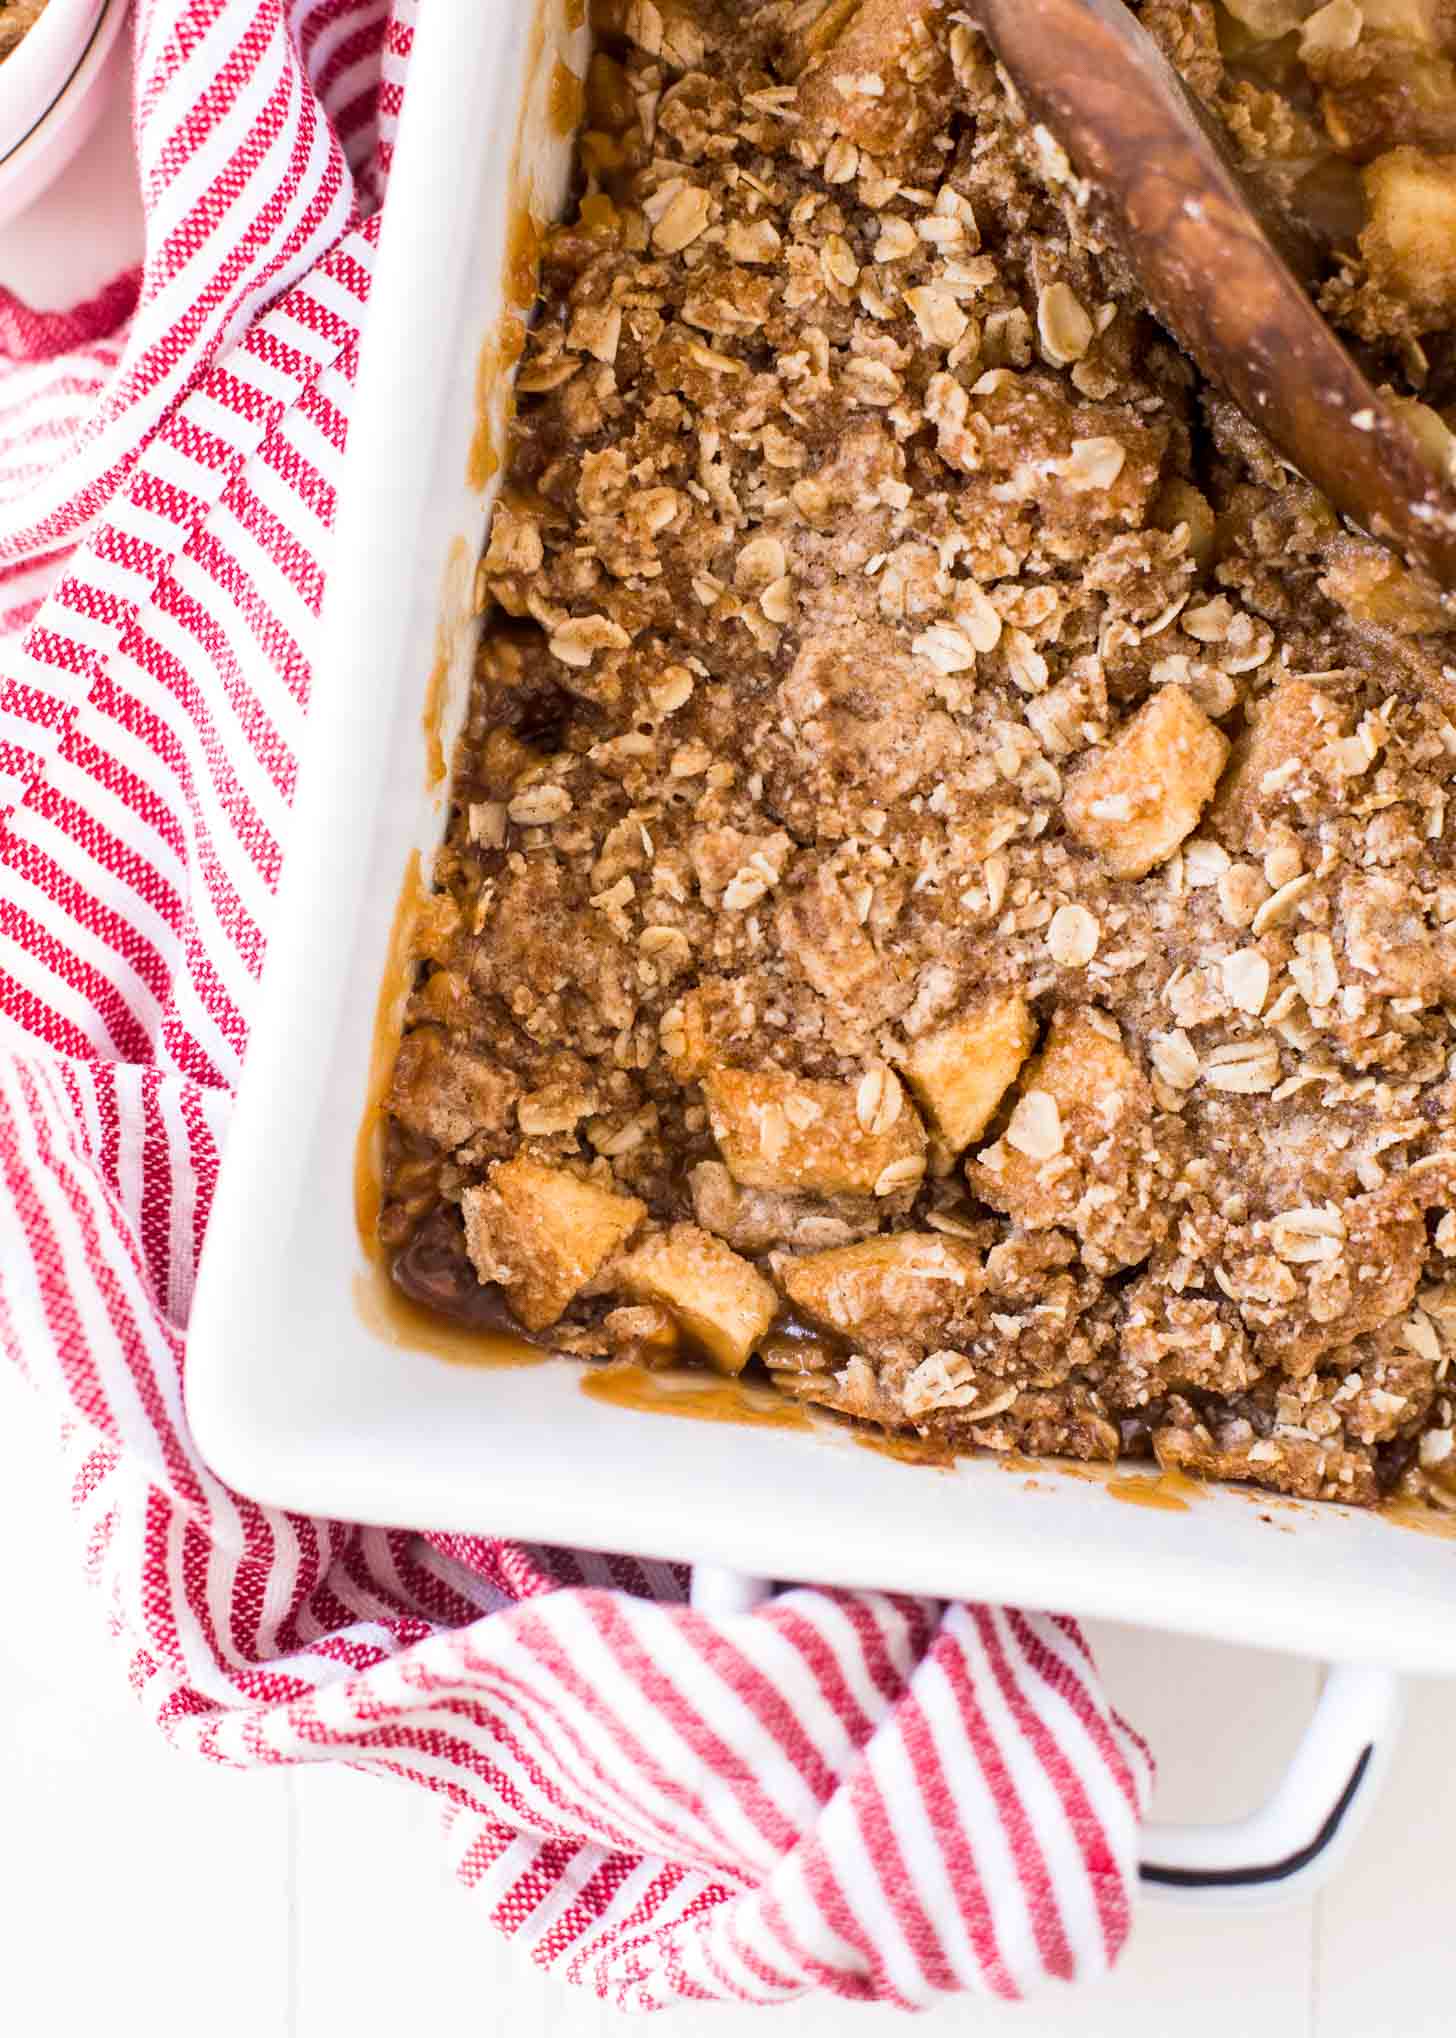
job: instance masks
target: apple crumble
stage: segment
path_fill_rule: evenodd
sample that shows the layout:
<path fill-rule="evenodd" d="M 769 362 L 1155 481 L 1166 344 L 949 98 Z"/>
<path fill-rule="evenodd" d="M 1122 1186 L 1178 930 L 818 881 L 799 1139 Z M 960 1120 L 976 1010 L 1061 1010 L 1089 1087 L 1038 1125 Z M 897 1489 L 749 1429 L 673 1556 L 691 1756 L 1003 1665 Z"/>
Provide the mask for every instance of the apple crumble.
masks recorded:
<path fill-rule="evenodd" d="M 1154 324 L 1056 139 L 1028 122 L 971 22 L 947 0 L 600 0 L 573 217 L 546 237 L 541 306 L 521 372 L 507 479 L 479 575 L 484 634 L 389 1104 L 382 1237 L 405 1290 L 471 1322 L 504 1322 L 580 1358 L 755 1368 L 786 1395 L 967 1450 L 1141 1459 L 1299 1495 L 1368 1504 L 1398 1488 L 1456 1507 L 1449 1355 L 1456 1328 L 1456 877 L 1447 822 L 1456 758 L 1456 633 L 1444 598 L 1382 547 L 1339 522 Z M 1450 463 L 1456 400 L 1456 11 L 1448 0 L 1144 0 L 1138 12 L 1302 240 L 1310 288 L 1438 462 Z"/>

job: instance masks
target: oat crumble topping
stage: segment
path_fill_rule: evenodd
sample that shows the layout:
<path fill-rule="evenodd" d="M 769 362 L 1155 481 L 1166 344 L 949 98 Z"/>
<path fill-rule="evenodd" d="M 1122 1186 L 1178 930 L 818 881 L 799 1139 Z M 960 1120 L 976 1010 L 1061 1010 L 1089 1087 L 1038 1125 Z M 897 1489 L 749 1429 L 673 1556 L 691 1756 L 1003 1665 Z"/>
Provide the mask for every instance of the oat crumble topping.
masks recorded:
<path fill-rule="evenodd" d="M 603 0 L 589 81 L 579 206 L 546 240 L 542 308 L 522 370 L 508 476 L 481 571 L 487 622 L 390 1103 L 382 1234 L 409 1291 L 480 1320 L 487 1305 L 579 1356 L 763 1367 L 785 1394 L 968 1449 L 1140 1458 L 1300 1495 L 1367 1503 L 1398 1487 L 1456 1507 L 1449 1357 L 1456 1331 L 1456 885 L 1446 815 L 1456 756 L 1456 638 L 1444 602 L 1380 546 L 1343 527 L 1153 324 L 1053 136 L 1028 126 L 980 36 L 943 0 Z M 1451 461 L 1456 396 L 1456 18 L 1446 0 L 1144 0 L 1138 11 L 1304 242 L 1319 299 L 1440 461 Z"/>

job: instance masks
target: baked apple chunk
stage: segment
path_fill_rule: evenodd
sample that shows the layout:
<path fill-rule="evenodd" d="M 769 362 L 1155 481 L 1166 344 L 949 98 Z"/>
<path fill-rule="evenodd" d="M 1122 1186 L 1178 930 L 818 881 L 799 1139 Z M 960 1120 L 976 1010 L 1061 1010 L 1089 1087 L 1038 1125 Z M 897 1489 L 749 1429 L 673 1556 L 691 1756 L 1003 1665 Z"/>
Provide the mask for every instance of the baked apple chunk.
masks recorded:
<path fill-rule="evenodd" d="M 1228 741 L 1181 686 L 1168 683 L 1146 703 L 1108 746 L 1083 765 L 1068 790 L 1065 806 L 1068 828 L 1085 846 L 1097 852 L 1109 873 L 1119 878 L 1140 878 L 1165 861 L 1193 829 L 1212 795 L 1229 753 Z"/>
<path fill-rule="evenodd" d="M 692 1223 L 680 1223 L 645 1240 L 621 1262 L 616 1275 L 622 1289 L 637 1300 L 664 1305 L 685 1335 L 697 1344 L 720 1372 L 739 1374 L 779 1308 L 777 1293 L 752 1265 L 717 1238 Z"/>
<path fill-rule="evenodd" d="M 872 1070 L 856 1085 L 800 1078 L 780 1072 L 721 1069 L 706 1073 L 702 1080 L 712 1131 L 724 1161 L 736 1181 L 750 1188 L 803 1190 L 825 1195 L 861 1193 L 884 1197 L 919 1184 L 926 1170 L 926 1138 L 923 1124 L 893 1071 Z"/>
<path fill-rule="evenodd" d="M 641 1200 L 599 1187 L 566 1169 L 519 1157 L 492 1167 L 485 1185 L 465 1190 L 461 1198 L 468 1252 L 480 1278 L 503 1287 L 513 1313 L 528 1331 L 538 1332 L 557 1322 L 572 1301 L 634 1233 L 647 1213 Z"/>
<path fill-rule="evenodd" d="M 981 1255 L 965 1242 L 933 1233 L 893 1233 L 781 1263 L 780 1276 L 792 1301 L 806 1315 L 845 1336 L 876 1340 L 939 1333 L 980 1294 L 984 1286 Z"/>
<path fill-rule="evenodd" d="M 1030 1008 L 1022 995 L 1012 993 L 983 1000 L 948 1024 L 918 1038 L 904 1060 L 904 1073 L 937 1134 L 957 1153 L 982 1134 L 1032 1048 L 1036 1028 Z"/>
<path fill-rule="evenodd" d="M 1167 1194 L 1183 1154 L 1177 1121 L 1160 1119 L 1149 1082 L 1127 1052 L 1115 1022 L 1093 1008 L 1057 1012 L 1042 1052 L 1023 1069 L 1019 1100 L 1002 1137 L 968 1161 L 966 1173 L 975 1194 L 1030 1233 L 1062 1225 L 1078 1235 L 1084 1262 L 1102 1275 L 1137 1263 L 1163 1235 L 1169 1222 Z"/>

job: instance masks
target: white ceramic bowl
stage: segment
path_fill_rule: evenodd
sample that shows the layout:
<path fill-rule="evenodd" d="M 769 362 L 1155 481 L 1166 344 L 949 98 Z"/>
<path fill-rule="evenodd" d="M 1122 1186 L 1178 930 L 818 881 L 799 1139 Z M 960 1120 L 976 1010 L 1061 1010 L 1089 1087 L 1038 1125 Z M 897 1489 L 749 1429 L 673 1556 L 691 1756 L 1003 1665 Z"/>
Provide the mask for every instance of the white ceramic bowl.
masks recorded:
<path fill-rule="evenodd" d="M 125 22 L 130 0 L 52 0 L 11 56 L 0 63 L 0 225 L 23 211 L 71 160 L 92 131 L 102 103 L 106 64 Z"/>

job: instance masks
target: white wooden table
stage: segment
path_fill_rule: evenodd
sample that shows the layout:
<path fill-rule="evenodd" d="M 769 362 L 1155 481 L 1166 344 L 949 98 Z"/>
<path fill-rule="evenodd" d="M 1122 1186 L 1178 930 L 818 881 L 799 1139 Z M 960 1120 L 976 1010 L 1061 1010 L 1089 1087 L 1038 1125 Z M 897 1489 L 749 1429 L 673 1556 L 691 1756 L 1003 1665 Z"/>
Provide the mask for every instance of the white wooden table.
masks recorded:
<path fill-rule="evenodd" d="M 81 1574 L 48 1417 L 0 1360 L 0 1546 L 7 1554 L 6 1618 L 0 1625 L 0 2015 L 3 2032 L 57 2038 L 96 2031 L 161 2038 L 393 2038 L 470 2031 L 491 2038 L 591 2038 L 629 2023 L 538 1972 L 497 1935 L 445 1869 L 435 1813 L 420 1793 L 329 1768 L 283 1775 L 231 1775 L 172 1755 L 134 1706 Z M 1456 1688 L 1414 1686 L 1408 1726 L 1385 1794 L 1340 1881 L 1319 1900 L 1281 1912 L 1206 1919 L 1154 1908 L 1142 1914 L 1131 1951 L 1106 1986 L 1014 2009 L 956 2002 L 912 2026 L 894 2013 L 821 2003 L 780 2010 L 771 2024 L 749 2013 L 684 2011 L 668 2029 L 710 2027 L 717 2038 L 777 2029 L 799 2038 L 972 2030 L 1044 2038 L 1449 2038 L 1456 1964 L 1451 1837 L 1456 1830 L 1456 1764 L 1450 1751 Z M 1317 1672 L 1301 1662 L 1099 1626 L 1091 1634 L 1116 1700 L 1150 1739 L 1162 1765 L 1156 1812 L 1166 1820 L 1242 1815 L 1262 1798 L 1310 1710 Z M 120 94 L 94 140 L 55 192 L 0 237 L 0 279 L 40 304 L 63 304 L 93 289 L 136 253 L 139 218 Z"/>

